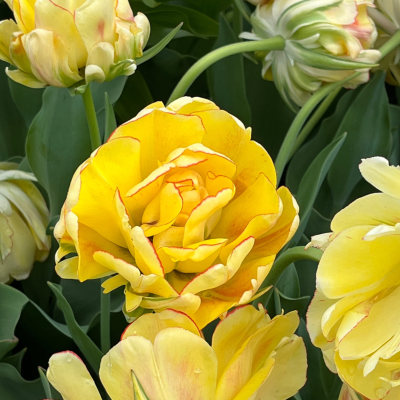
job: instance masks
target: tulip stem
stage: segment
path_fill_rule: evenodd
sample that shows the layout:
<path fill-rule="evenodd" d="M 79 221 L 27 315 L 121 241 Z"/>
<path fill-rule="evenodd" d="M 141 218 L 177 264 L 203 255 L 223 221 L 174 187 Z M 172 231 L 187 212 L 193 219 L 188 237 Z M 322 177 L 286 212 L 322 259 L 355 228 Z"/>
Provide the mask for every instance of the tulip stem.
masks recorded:
<path fill-rule="evenodd" d="M 393 50 L 398 46 L 400 45 L 400 30 L 398 30 L 386 43 L 379 48 L 379 50 L 381 53 L 381 60 Z"/>
<path fill-rule="evenodd" d="M 102 144 L 101 141 L 100 132 L 98 123 L 95 109 L 92 95 L 90 85 L 88 85 L 84 93 L 82 93 L 82 96 L 85 108 L 86 114 L 89 130 L 92 148 L 93 151 L 98 148 Z"/>
<path fill-rule="evenodd" d="M 240 42 L 224 46 L 215 50 L 198 60 L 186 73 L 181 79 L 175 88 L 168 101 L 168 104 L 185 95 L 187 91 L 195 80 L 209 67 L 220 60 L 233 55 L 246 52 L 279 50 L 283 50 L 285 46 L 285 41 L 280 35 L 273 38 L 248 42 Z"/>
<path fill-rule="evenodd" d="M 101 286 L 101 306 L 100 325 L 100 329 L 101 349 L 104 355 L 109 351 L 111 346 L 110 339 L 110 294 L 104 294 Z M 106 278 L 101 279 L 101 283 L 108 279 Z"/>
<path fill-rule="evenodd" d="M 277 259 L 273 265 L 271 270 L 262 285 L 261 285 L 260 289 L 265 288 L 269 286 L 275 286 L 279 279 L 282 274 L 289 265 L 297 261 L 304 260 L 309 260 L 319 262 L 321 257 L 323 253 L 320 249 L 312 248 L 305 249 L 304 246 L 298 246 L 289 249 L 280 254 Z M 257 304 L 260 303 L 265 306 L 269 299 L 272 293 L 272 290 L 270 290 L 259 298 L 255 300 L 253 305 L 257 307 Z"/>
<path fill-rule="evenodd" d="M 299 134 L 293 146 L 292 150 L 290 154 L 289 159 L 291 159 L 315 127 L 318 123 L 329 107 L 338 95 L 342 88 L 340 87 L 333 92 L 328 95 L 321 103 L 317 110 L 313 114 Z"/>

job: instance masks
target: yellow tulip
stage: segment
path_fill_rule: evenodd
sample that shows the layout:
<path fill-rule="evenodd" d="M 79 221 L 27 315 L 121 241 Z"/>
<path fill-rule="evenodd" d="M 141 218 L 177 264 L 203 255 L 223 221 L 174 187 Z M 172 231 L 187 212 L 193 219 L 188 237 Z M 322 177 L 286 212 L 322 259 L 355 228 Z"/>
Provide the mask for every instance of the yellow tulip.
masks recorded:
<path fill-rule="evenodd" d="M 285 102 L 292 108 L 301 107 L 324 83 L 340 81 L 353 75 L 357 71 L 363 72 L 346 83 L 344 87 L 353 88 L 369 80 L 369 71 L 380 58 L 380 52 L 373 49 L 377 34 L 375 26 L 368 14 L 367 8 L 373 7 L 373 0 L 293 0 L 289 1 L 277 0 L 266 1 L 260 0 L 248 0 L 258 6 L 251 17 L 252 33 L 246 32 L 240 36 L 245 39 L 254 40 L 268 39 L 278 35 L 285 39 L 285 49 L 277 51 L 261 51 L 255 54 L 263 63 L 262 75 L 264 79 L 273 80 Z"/>
<path fill-rule="evenodd" d="M 201 337 L 201 333 L 191 319 L 184 314 L 171 310 L 167 310 L 157 314 L 147 314 L 139 318 L 129 326 L 122 336 L 122 340 L 103 357 L 100 368 L 100 379 L 111 400 L 247 400 L 251 399 L 264 400 L 285 400 L 296 394 L 305 383 L 307 365 L 305 347 L 302 339 L 294 334 L 299 324 L 299 319 L 296 312 L 278 316 L 271 320 L 262 308 L 258 310 L 251 306 L 243 306 L 233 311 L 218 325 L 214 333 L 211 346 Z M 47 375 L 50 382 L 58 390 L 65 400 L 101 400 L 100 395 L 84 364 L 74 353 L 64 352 L 53 355 L 50 360 Z"/>
<path fill-rule="evenodd" d="M 235 118 L 208 100 L 185 97 L 170 104 L 166 109 L 162 103 L 156 103 L 141 111 L 138 116 L 117 129 L 108 142 L 95 151 L 75 173 L 55 233 L 60 245 L 57 255 L 57 272 L 61 277 L 84 280 L 114 275 L 102 285 L 107 293 L 122 285 L 126 287 L 126 311 L 130 312 L 139 307 L 160 311 L 169 307 L 190 314 L 201 328 L 235 305 L 248 303 L 261 294 L 258 290 L 267 275 L 278 252 L 292 237 L 299 223 L 297 204 L 286 187 L 276 188 L 276 174 L 273 162 L 263 147 L 250 140 L 251 131 Z M 77 253 L 76 257 L 63 259 L 69 253 Z"/>
<path fill-rule="evenodd" d="M 398 305 L 400 301 L 400 168 L 389 165 L 386 159 L 378 157 L 363 160 L 360 166 L 361 173 L 367 181 L 381 191 L 358 199 L 337 214 L 331 222 L 332 233 L 317 237 L 311 244 L 325 249 L 317 271 L 317 291 L 308 311 L 308 329 L 313 343 L 322 349 L 327 366 L 333 371 L 338 373 L 342 380 L 366 398 L 371 400 L 400 398 L 400 314 Z"/>
<path fill-rule="evenodd" d="M 51 243 L 50 237 L 46 235 L 46 229 L 49 222 L 49 212 L 45 202 L 40 192 L 33 183 L 36 179 L 32 174 L 17 170 L 18 164 L 6 162 L 0 162 L 0 283 L 8 283 L 13 279 L 22 280 L 28 277 L 35 261 L 44 261 L 48 256 Z"/>
<path fill-rule="evenodd" d="M 92 81 L 100 82 L 111 80 L 117 76 L 133 74 L 136 68 L 135 59 L 142 55 L 150 33 L 150 27 L 147 18 L 140 12 L 135 18 L 127 0 L 6 0 L 14 14 L 15 20 L 5 20 L 0 22 L 0 59 L 12 64 L 16 69 L 6 70 L 9 77 L 19 83 L 34 88 L 40 88 L 48 85 L 58 87 L 69 87 L 83 80 L 88 84 Z"/>
<path fill-rule="evenodd" d="M 381 46 L 387 42 L 400 28 L 400 9 L 397 0 L 378 0 L 375 2 L 376 8 L 369 9 L 369 13 L 378 28 L 378 34 L 377 45 Z M 387 71 L 387 82 L 391 84 L 399 86 L 400 84 L 400 47 L 398 46 L 391 52 L 380 62 L 379 69 Z"/>

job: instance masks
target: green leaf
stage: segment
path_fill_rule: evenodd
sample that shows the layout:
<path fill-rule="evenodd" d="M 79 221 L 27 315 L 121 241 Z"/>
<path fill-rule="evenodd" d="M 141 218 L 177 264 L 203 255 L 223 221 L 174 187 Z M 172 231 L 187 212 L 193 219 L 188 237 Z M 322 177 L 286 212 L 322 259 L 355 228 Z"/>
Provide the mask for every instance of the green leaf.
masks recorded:
<path fill-rule="evenodd" d="M 10 286 L 0 283 L 0 359 L 2 358 L 18 344 L 18 340 L 14 335 L 14 331 L 20 317 L 22 310 L 29 300 L 23 293 Z"/>
<path fill-rule="evenodd" d="M 46 374 L 46 370 L 40 367 L 38 369 L 40 377 L 41 382 L 46 396 L 46 400 L 48 400 L 52 399 L 51 387 L 48 380 L 47 379 Z"/>
<path fill-rule="evenodd" d="M 92 367 L 96 373 L 98 373 L 102 356 L 103 356 L 102 352 L 84 332 L 81 327 L 77 324 L 71 307 L 66 300 L 62 293 L 60 286 L 49 282 L 48 284 L 50 288 L 57 297 L 57 304 L 63 313 L 68 327 L 75 342 L 86 358 L 89 363 Z"/>
<path fill-rule="evenodd" d="M 14 354 L 2 359 L 1 362 L 3 363 L 7 363 L 11 365 L 16 368 L 19 373 L 21 373 L 22 364 L 22 360 L 27 350 L 27 348 L 25 348 L 18 352 L 19 353 Z"/>
<path fill-rule="evenodd" d="M 295 265 L 292 263 L 284 270 L 277 283 L 276 288 L 278 288 L 281 293 L 292 298 L 296 298 L 300 296 L 300 287 L 298 275 Z"/>
<path fill-rule="evenodd" d="M 144 52 L 143 56 L 137 59 L 137 65 L 139 65 L 147 61 L 155 56 L 164 49 L 182 27 L 183 23 L 181 23 L 167 35 L 159 42 L 148 50 Z"/>
<path fill-rule="evenodd" d="M 104 142 L 106 142 L 110 136 L 117 127 L 117 123 L 115 117 L 114 111 L 108 95 L 109 94 L 105 93 L 105 114 L 106 112 L 105 119 L 105 129 Z"/>
<path fill-rule="evenodd" d="M 41 382 L 40 378 L 33 381 L 27 381 L 22 378 L 18 372 L 12 365 L 4 363 L 0 363 L 0 399 L 9 400 L 35 400 L 44 399 L 45 394 Z"/>
<path fill-rule="evenodd" d="M 211 93 L 212 100 L 222 109 L 228 112 L 238 118 L 248 127 L 251 123 L 251 110 L 247 98 L 243 59 L 242 55 L 238 54 L 226 58 L 216 63 L 208 69 L 209 88 Z M 221 13 L 220 20 L 220 27 L 219 36 L 213 50 L 224 46 L 230 44 L 238 42 L 237 37 L 228 23 L 225 17 Z"/>
<path fill-rule="evenodd" d="M 346 138 L 346 134 L 344 134 L 326 147 L 315 159 L 311 164 L 300 183 L 299 190 L 296 197 L 300 210 L 300 225 L 292 241 L 295 245 L 300 239 L 304 231 L 310 217 L 311 211 L 320 188 L 329 170 L 344 142 Z"/>
<path fill-rule="evenodd" d="M 20 84 L 13 81 L 9 78 L 9 84 L 11 92 L 12 97 L 16 105 L 24 119 L 27 127 L 29 127 L 33 120 L 40 110 L 42 106 L 42 100 L 45 89 L 33 89 Z"/>
<path fill-rule="evenodd" d="M 283 309 L 285 313 L 288 313 L 292 311 L 296 311 L 297 310 L 300 316 L 304 318 L 306 314 L 307 309 L 310 302 L 310 296 L 307 296 L 292 298 L 283 294 L 277 289 L 275 289 L 280 298 L 281 309 Z"/>
<path fill-rule="evenodd" d="M 392 137 L 392 142 L 390 158 L 390 165 L 400 165 L 400 107 L 393 105 L 389 105 L 390 118 L 390 122 Z"/>
<path fill-rule="evenodd" d="M 12 97 L 9 85 L 9 79 L 4 72 L 7 64 L 1 61 L 0 62 L 0 133 L 0 161 L 4 161 L 15 156 L 25 156 L 25 143 L 27 131 L 27 126 Z"/>
<path fill-rule="evenodd" d="M 379 71 L 369 83 L 363 86 L 349 108 L 336 133 L 335 138 L 339 138 L 346 131 L 348 135 L 345 143 L 342 147 L 328 174 L 328 182 L 333 194 L 334 203 L 337 211 L 346 206 L 346 201 L 356 185 L 362 178 L 358 168 L 362 158 L 377 156 L 383 156 L 387 157 L 391 143 L 391 138 L 389 108 L 388 98 L 385 89 L 385 73 Z"/>

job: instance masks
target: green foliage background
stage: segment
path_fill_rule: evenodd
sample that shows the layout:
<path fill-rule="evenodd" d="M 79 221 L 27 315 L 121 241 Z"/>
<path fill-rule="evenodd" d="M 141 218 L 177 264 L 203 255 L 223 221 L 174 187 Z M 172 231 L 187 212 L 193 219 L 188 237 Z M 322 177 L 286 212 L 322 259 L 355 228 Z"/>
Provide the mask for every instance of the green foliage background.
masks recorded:
<path fill-rule="evenodd" d="M 329 232 L 332 215 L 356 198 L 371 192 L 372 188 L 362 180 L 358 168 L 361 158 L 379 155 L 389 158 L 391 164 L 399 164 L 400 152 L 400 92 L 392 87 L 386 87 L 384 73 L 376 73 L 371 81 L 355 90 L 342 90 L 302 147 L 297 151 L 286 170 L 282 181 L 294 194 L 300 206 L 301 226 L 289 246 L 305 245 L 312 235 Z M 0 400 L 36 400 L 46 398 L 37 367 L 46 368 L 49 357 L 54 353 L 68 349 L 81 354 L 66 323 L 66 314 L 71 316 L 76 330 L 89 347 L 99 342 L 100 281 L 89 281 L 84 283 L 62 280 L 54 273 L 54 253 L 58 245 L 53 238 L 52 252 L 46 262 L 36 264 L 28 280 L 0 286 Z M 194 62 L 215 48 L 238 41 L 239 33 L 250 28 L 237 10 L 232 0 L 130 0 L 133 11 L 145 13 L 150 19 L 152 30 L 149 47 L 157 43 L 182 21 L 184 25 L 170 44 L 155 57 L 139 66 L 137 72 L 128 78 L 124 77 L 93 87 L 93 95 L 103 137 L 107 138 L 114 127 L 132 118 L 145 106 L 159 100 L 166 102 L 178 81 Z M 57 219 L 73 173 L 91 152 L 89 134 L 81 96 L 71 97 L 67 89 L 48 88 L 44 90 L 26 88 L 9 80 L 3 71 L 7 65 L 0 62 L 0 160 L 18 160 L 21 169 L 34 172 L 51 210 L 50 234 Z M 250 54 L 232 56 L 220 61 L 199 77 L 187 94 L 209 98 L 253 128 L 253 139 L 262 144 L 274 159 L 295 115 L 282 101 L 273 83 L 261 80 L 261 68 Z M 288 267 L 266 299 L 269 314 L 298 310 L 302 319 L 299 331 L 307 346 L 309 367 L 307 383 L 295 400 L 337 400 L 341 380 L 325 367 L 320 350 L 312 347 L 305 326 L 306 310 L 314 292 L 317 263 L 312 261 L 300 261 Z M 127 324 L 121 310 L 124 298 L 122 291 L 112 294 L 111 309 L 112 344 L 116 343 Z M 7 5 L 0 2 L 0 20 L 12 17 Z M 92 360 L 87 363 L 94 366 L 99 355 L 93 347 Z M 215 323 L 205 330 L 206 338 L 210 338 Z M 62 398 L 54 392 L 52 398 Z M 55 283 L 50 289 L 48 281 Z"/>

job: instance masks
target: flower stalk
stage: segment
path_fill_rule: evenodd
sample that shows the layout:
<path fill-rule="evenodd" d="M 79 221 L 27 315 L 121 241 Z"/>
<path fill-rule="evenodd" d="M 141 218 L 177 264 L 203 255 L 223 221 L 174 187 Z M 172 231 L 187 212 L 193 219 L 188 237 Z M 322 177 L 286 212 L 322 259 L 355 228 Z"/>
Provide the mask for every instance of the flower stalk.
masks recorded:
<path fill-rule="evenodd" d="M 82 94 L 89 130 L 92 148 L 93 151 L 98 148 L 102 144 L 101 139 L 100 132 L 95 109 L 92 95 L 90 86 L 88 85 L 86 89 Z"/>
<path fill-rule="evenodd" d="M 208 68 L 215 63 L 229 56 L 246 52 L 264 51 L 283 50 L 285 46 L 285 41 L 280 35 L 269 39 L 250 42 L 243 42 L 227 45 L 215 50 L 198 60 L 186 73 L 181 79 L 168 100 L 168 104 L 185 95 L 187 91 L 195 80 Z"/>

